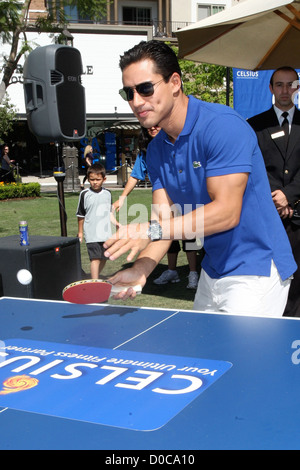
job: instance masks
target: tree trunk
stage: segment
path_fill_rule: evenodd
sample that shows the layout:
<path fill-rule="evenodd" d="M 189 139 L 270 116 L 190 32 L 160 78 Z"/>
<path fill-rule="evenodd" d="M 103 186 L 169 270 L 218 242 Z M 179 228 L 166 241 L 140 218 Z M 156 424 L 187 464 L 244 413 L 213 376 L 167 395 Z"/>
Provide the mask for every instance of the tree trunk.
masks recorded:
<path fill-rule="evenodd" d="M 2 81 L 0 84 L 0 105 L 2 102 L 6 91 L 6 87 L 4 82 Z"/>
<path fill-rule="evenodd" d="M 24 50 L 18 51 L 20 34 L 25 31 L 26 27 L 28 11 L 32 0 L 25 0 L 20 17 L 19 25 L 15 29 L 13 32 L 12 37 L 11 47 L 9 56 L 5 65 L 1 83 L 0 84 L 0 104 L 2 103 L 6 90 L 10 83 L 11 78 L 17 66 L 20 59 L 24 53 Z"/>

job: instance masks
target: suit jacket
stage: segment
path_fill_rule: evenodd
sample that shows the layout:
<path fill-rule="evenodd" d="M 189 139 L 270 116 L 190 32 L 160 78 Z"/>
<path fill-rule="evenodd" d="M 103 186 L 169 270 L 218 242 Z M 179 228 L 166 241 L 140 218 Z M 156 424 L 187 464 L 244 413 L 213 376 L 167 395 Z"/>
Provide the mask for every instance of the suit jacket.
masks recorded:
<path fill-rule="evenodd" d="M 272 106 L 272 108 L 249 119 L 248 122 L 255 131 L 257 136 L 259 145 L 262 152 L 272 192 L 273 191 L 279 189 L 285 194 L 290 205 L 293 209 L 295 204 L 300 198 L 300 112 L 296 107 L 289 137 L 288 146 L 286 147 L 285 139 L 282 128 L 280 126 L 275 112 Z"/>

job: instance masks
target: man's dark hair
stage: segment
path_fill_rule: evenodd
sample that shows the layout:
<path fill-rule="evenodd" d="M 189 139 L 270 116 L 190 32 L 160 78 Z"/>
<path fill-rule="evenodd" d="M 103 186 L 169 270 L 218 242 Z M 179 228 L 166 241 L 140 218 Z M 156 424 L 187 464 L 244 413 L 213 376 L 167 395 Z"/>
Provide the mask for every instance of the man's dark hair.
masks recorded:
<path fill-rule="evenodd" d="M 276 69 L 273 73 L 270 80 L 270 84 L 273 88 L 273 83 L 274 75 L 279 71 L 290 72 L 294 72 L 296 76 L 296 80 L 298 80 L 299 79 L 298 74 L 295 69 L 289 66 L 284 66 Z"/>
<path fill-rule="evenodd" d="M 131 64 L 147 59 L 152 60 L 155 66 L 155 72 L 163 76 L 166 82 L 175 71 L 181 78 L 181 71 L 176 54 L 168 45 L 161 41 L 153 40 L 147 42 L 143 41 L 124 53 L 124 55 L 120 57 L 119 65 L 122 71 Z"/>

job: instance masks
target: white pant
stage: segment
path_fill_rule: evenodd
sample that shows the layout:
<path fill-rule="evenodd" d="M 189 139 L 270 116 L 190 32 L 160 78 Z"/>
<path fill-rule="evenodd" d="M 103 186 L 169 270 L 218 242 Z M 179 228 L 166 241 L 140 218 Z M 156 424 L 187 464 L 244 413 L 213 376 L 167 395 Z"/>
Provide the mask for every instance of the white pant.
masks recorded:
<path fill-rule="evenodd" d="M 202 270 L 194 302 L 194 309 L 202 312 L 229 313 L 243 315 L 259 316 L 280 317 L 282 316 L 286 305 L 291 279 L 282 281 L 280 276 L 274 263 L 272 262 L 270 277 L 245 275 L 237 276 L 230 276 L 219 279 L 211 279 L 204 270 Z"/>

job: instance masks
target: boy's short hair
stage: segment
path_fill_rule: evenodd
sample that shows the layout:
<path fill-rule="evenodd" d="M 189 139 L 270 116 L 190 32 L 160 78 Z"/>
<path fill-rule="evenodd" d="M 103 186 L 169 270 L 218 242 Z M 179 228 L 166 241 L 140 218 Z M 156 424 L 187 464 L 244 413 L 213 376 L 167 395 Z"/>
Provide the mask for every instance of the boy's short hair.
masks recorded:
<path fill-rule="evenodd" d="M 88 179 L 91 173 L 101 174 L 101 175 L 104 179 L 106 176 L 106 171 L 105 167 L 101 164 L 100 163 L 96 163 L 87 168 L 87 177 Z"/>

